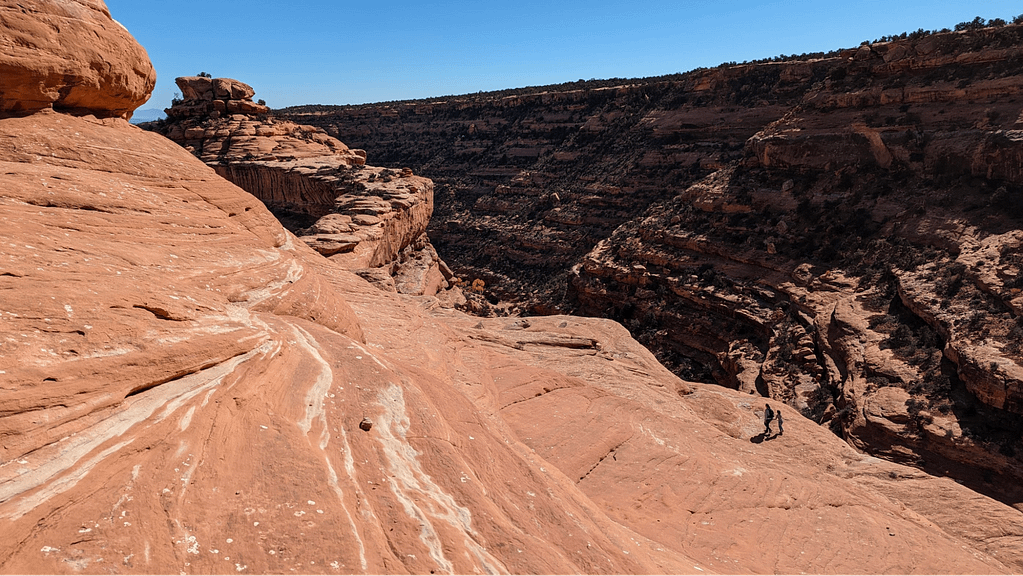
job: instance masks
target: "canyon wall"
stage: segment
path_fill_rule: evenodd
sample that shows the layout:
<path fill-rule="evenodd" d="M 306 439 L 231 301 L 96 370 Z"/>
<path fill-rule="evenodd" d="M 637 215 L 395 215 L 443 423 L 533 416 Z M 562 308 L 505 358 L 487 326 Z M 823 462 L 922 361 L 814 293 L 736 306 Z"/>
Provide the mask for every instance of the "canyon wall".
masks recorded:
<path fill-rule="evenodd" d="M 436 211 L 429 233 L 459 275 L 484 279 L 492 299 L 511 300 L 529 315 L 565 311 L 618 319 L 667 366 L 684 377 L 782 400 L 866 450 L 947 475 L 1016 505 L 1023 501 L 1015 487 L 1023 473 L 1020 415 L 1023 370 L 1019 248 L 1023 201 L 1021 141 L 1023 31 L 1012 25 L 864 45 L 816 59 L 726 66 L 668 77 L 559 86 L 377 105 L 297 108 L 285 112 L 371 152 L 379 161 L 406 164 L 437 182 Z"/>
<path fill-rule="evenodd" d="M 370 150 L 378 163 L 393 166 L 409 166 L 436 182 L 435 209 L 429 232 L 441 253 L 458 253 L 457 271 L 466 278 L 483 278 L 491 296 L 516 301 L 525 312 L 542 313 L 573 309 L 572 296 L 566 293 L 569 271 L 590 250 L 622 224 L 643 214 L 648 205 L 671 197 L 679 188 L 743 156 L 746 141 L 797 103 L 812 82 L 825 76 L 835 61 L 741 66 L 663 78 L 601 83 L 599 88 L 575 85 L 443 98 L 431 101 L 340 107 L 316 106 L 277 111 L 278 116 L 319 127 L 342 140 Z"/>
<path fill-rule="evenodd" d="M 443 292 L 451 302 L 460 301 L 460 291 L 448 282 L 456 279 L 433 248 L 425 232 L 433 210 L 433 182 L 413 175 L 411 170 L 394 170 L 366 166 L 366 152 L 352 149 L 320 129 L 274 118 L 266 106 L 252 101 L 256 90 L 242 82 L 229 78 L 181 77 L 176 80 L 184 98 L 166 110 L 168 119 L 144 125 L 180 144 L 215 170 L 217 174 L 256 196 L 293 232 L 316 251 L 371 280 L 384 290 L 401 290 L 420 295 L 433 295 Z"/>

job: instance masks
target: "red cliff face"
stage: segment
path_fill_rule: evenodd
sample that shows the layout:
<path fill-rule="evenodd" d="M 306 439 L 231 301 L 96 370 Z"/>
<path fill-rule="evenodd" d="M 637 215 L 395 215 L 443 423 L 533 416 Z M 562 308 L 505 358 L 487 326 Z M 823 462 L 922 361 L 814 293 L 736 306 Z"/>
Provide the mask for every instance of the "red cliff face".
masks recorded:
<path fill-rule="evenodd" d="M 433 182 L 413 175 L 409 169 L 397 171 L 366 166 L 366 152 L 352 149 L 320 129 L 274 118 L 266 106 L 251 101 L 256 92 L 248 85 L 229 78 L 184 77 L 176 79 L 184 99 L 167 110 L 168 120 L 147 125 L 181 145 L 215 169 L 218 174 L 259 198 L 299 237 L 318 252 L 376 282 L 382 289 L 430 296 L 449 288 L 453 275 L 430 244 L 425 232 L 433 210 Z M 459 299 L 457 289 L 447 297 Z"/>
<path fill-rule="evenodd" d="M 520 90 L 419 102 L 291 111 L 291 116 L 317 125 L 391 163 L 399 159 L 437 182 L 437 209 L 429 233 L 459 275 L 484 278 L 488 290 L 530 312 L 570 311 L 618 319 L 679 375 L 785 401 L 860 446 L 961 480 L 1013 503 L 1023 465 L 1018 416 L 1023 410 L 1023 370 L 1019 251 L 1023 192 L 1020 130 L 1023 34 L 1017 25 L 865 45 L 814 60 L 721 67 L 672 77 Z"/>

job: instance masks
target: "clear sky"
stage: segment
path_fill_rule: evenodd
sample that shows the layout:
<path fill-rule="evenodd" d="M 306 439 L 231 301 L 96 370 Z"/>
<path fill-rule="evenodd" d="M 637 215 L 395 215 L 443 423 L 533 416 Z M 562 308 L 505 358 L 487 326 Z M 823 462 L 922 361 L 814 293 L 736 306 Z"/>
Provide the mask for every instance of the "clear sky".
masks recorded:
<path fill-rule="evenodd" d="M 159 76 L 154 96 L 142 108 L 166 108 L 177 90 L 173 78 L 203 72 L 248 82 L 272 108 L 304 104 L 351 104 L 432 97 L 557 83 L 581 79 L 658 76 L 723 63 L 857 46 L 862 41 L 913 30 L 949 28 L 978 16 L 1009 20 L 1023 12 L 1023 2 L 1003 0 L 815 0 L 696 0 L 611 2 L 607 0 L 517 0 L 513 2 L 446 0 L 427 2 L 368 0 L 105 0 L 114 18 L 124 24 L 147 50 Z"/>

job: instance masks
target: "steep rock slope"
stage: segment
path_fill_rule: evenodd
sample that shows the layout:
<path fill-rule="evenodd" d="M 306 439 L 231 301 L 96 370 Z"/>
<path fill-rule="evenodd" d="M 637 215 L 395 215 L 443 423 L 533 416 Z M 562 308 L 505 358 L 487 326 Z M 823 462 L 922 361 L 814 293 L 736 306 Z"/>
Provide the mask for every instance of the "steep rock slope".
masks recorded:
<path fill-rule="evenodd" d="M 1013 488 L 1023 473 L 1018 417 L 1021 380 L 1019 293 L 1020 165 L 1021 27 L 1007 26 L 866 45 L 813 60 L 719 67 L 674 77 L 532 89 L 423 101 L 330 109 L 310 107 L 289 112 L 385 159 L 396 156 L 438 182 L 438 209 L 430 233 L 461 275 L 482 277 L 495 297 L 513 299 L 528 313 L 568 310 L 620 320 L 676 374 L 782 400 L 867 449 L 948 474 L 1017 505 L 1023 498 Z"/>
<path fill-rule="evenodd" d="M 185 98 L 167 110 L 168 120 L 145 125 L 185 147 L 224 177 L 262 200 L 295 233 L 318 252 L 378 283 L 383 289 L 430 296 L 448 287 L 453 275 L 438 255 L 425 234 L 433 209 L 433 182 L 413 175 L 410 170 L 396 171 L 365 166 L 366 154 L 361 150 L 354 150 L 316 128 L 268 117 L 269 108 L 252 101 L 255 91 L 245 83 L 225 78 L 183 77 L 176 80 Z"/>

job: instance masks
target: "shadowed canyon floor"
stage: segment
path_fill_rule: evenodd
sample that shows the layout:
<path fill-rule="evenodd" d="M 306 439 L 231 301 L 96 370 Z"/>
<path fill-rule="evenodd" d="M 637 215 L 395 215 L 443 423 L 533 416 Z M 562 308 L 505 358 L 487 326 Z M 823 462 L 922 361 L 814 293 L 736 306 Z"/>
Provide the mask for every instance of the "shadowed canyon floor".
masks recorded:
<path fill-rule="evenodd" d="M 784 435 L 764 439 L 761 400 L 744 392 L 680 380 L 613 320 L 560 315 L 532 318 L 477 318 L 452 309 L 438 298 L 384 291 L 288 232 L 263 204 L 169 139 L 129 125 L 120 107 L 97 99 L 94 115 L 76 105 L 73 115 L 47 109 L 0 117 L 0 543 L 0 573 L 1007 573 L 1023 571 L 1023 512 L 953 481 L 864 454 L 786 405 Z M 26 3 L 47 8 L 115 28 L 102 0 Z M 0 12 L 20 18 L 44 18 L 21 3 L 0 0 Z"/>

